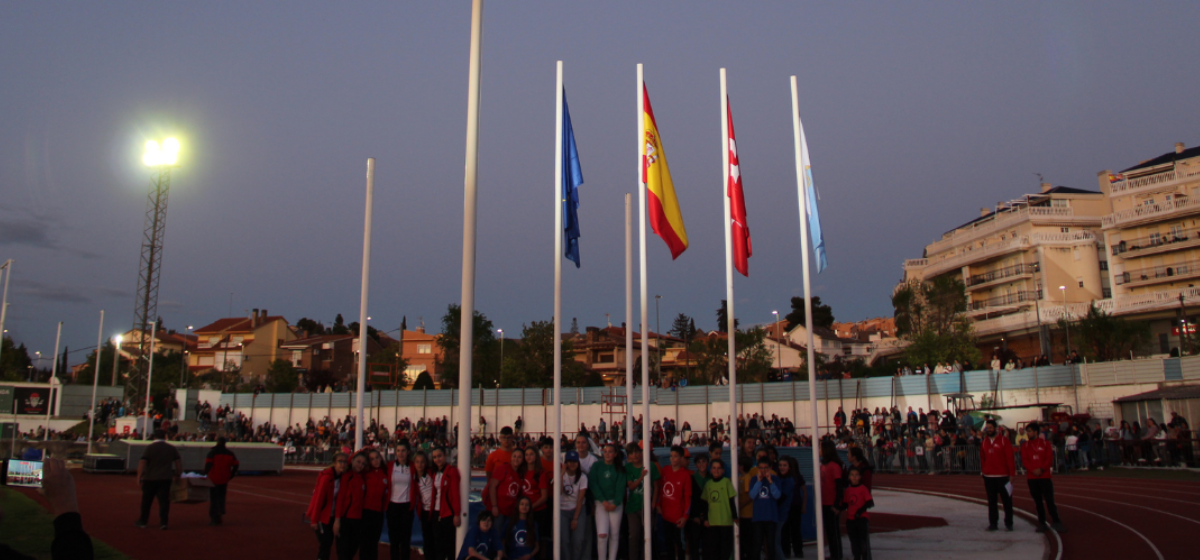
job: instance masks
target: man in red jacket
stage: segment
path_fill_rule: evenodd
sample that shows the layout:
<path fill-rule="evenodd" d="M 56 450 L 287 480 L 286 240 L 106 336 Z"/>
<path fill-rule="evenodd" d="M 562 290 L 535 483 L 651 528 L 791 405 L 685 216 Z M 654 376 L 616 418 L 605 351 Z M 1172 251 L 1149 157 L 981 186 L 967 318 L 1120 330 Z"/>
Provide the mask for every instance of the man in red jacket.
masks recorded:
<path fill-rule="evenodd" d="M 987 498 L 989 522 L 988 531 L 997 531 L 998 525 L 997 497 L 1002 498 L 1005 511 L 1005 525 L 1008 532 L 1013 530 L 1013 512 L 1011 479 L 1015 476 L 1015 459 L 1011 442 L 1005 434 L 1000 433 L 994 420 L 988 419 L 985 425 L 985 436 L 980 449 L 983 476 Z"/>
<path fill-rule="evenodd" d="M 1067 532 L 1061 521 L 1054 500 L 1054 491 L 1051 472 L 1054 462 L 1054 449 L 1049 441 L 1039 436 L 1039 423 L 1031 422 L 1026 427 L 1027 440 L 1021 446 L 1022 463 L 1027 475 L 1027 481 L 1031 496 L 1035 503 L 1038 519 L 1037 533 L 1045 532 L 1047 508 L 1053 523 L 1052 527 L 1057 532 L 1062 533 Z"/>
<path fill-rule="evenodd" d="M 205 462 L 204 473 L 213 485 L 210 491 L 210 526 L 216 526 L 222 524 L 222 517 L 225 513 L 227 486 L 238 471 L 239 463 L 235 455 L 227 449 L 225 437 L 219 437 L 216 442 L 216 446 L 208 453 Z"/>

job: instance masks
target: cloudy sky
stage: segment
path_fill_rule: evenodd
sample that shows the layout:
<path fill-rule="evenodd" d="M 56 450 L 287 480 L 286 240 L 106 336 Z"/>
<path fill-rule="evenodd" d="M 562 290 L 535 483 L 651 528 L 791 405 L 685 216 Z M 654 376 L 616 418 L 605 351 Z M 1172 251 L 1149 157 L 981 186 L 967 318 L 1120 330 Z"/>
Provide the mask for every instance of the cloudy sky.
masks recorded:
<path fill-rule="evenodd" d="M 891 314 L 889 297 L 904 258 L 919 257 L 924 245 L 987 206 L 1037 190 L 1039 173 L 1055 184 L 1094 189 L 1098 170 L 1120 169 L 1170 150 L 1175 142 L 1200 143 L 1200 117 L 1190 101 L 1200 89 L 1194 54 L 1200 51 L 1195 2 L 832 3 L 828 2 L 491 2 L 485 7 L 480 157 L 477 306 L 499 326 L 515 334 L 525 322 L 550 318 L 552 301 L 554 62 L 562 59 L 585 180 L 580 211 L 583 269 L 564 269 L 564 316 L 584 326 L 624 321 L 623 195 L 636 187 L 635 65 L 642 62 L 692 246 L 674 263 L 661 240 L 649 239 L 649 292 L 660 295 L 663 324 L 682 311 L 708 329 L 725 293 L 718 69 L 727 67 L 754 249 L 749 278 L 736 278 L 737 315 L 746 323 L 764 322 L 802 291 L 788 77 L 797 74 L 831 263 L 813 287 L 841 321 Z M 361 3 L 8 3 L 0 13 L 0 259 L 15 259 L 7 328 L 17 341 L 50 355 L 56 321 L 64 321 L 64 343 L 76 349 L 95 344 L 98 310 L 107 309 L 106 336 L 130 328 L 149 175 L 138 163 L 144 141 L 176 134 L 185 149 L 171 189 L 159 310 L 168 327 L 179 329 L 260 307 L 290 319 L 357 319 L 366 157 L 377 157 L 371 322 L 385 331 L 422 316 L 430 330 L 460 293 L 469 1 Z"/>

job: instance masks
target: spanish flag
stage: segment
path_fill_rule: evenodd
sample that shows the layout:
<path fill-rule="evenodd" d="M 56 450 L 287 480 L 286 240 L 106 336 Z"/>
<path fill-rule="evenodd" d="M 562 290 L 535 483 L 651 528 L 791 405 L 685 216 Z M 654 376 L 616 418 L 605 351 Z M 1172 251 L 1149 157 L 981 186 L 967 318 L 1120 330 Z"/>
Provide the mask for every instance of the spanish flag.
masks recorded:
<path fill-rule="evenodd" d="M 688 248 L 688 240 L 666 159 L 646 88 L 643 84 L 644 109 L 643 120 L 645 151 L 643 157 L 643 182 L 647 185 L 649 218 L 654 232 L 661 237 L 668 246 L 674 260 Z"/>

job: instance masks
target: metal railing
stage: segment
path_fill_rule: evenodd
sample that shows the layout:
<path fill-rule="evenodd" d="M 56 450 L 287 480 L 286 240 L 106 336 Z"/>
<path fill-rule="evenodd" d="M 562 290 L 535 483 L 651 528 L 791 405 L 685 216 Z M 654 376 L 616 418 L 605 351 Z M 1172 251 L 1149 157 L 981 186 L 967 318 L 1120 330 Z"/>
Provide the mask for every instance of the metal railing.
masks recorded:
<path fill-rule="evenodd" d="M 1037 272 L 1038 268 L 1037 264 L 1017 264 L 969 277 L 967 281 L 967 286 L 973 286 L 986 283 L 1005 278 L 1030 274 Z"/>
<path fill-rule="evenodd" d="M 1164 278 L 1191 276 L 1200 273 L 1200 261 L 1188 261 L 1188 262 L 1131 270 L 1115 275 L 1117 285 L 1141 282 L 1147 282 Z"/>
<path fill-rule="evenodd" d="M 982 310 L 987 308 L 1013 305 L 1032 302 L 1041 298 L 1041 290 L 1029 290 L 1015 292 L 982 300 L 971 301 L 971 310 Z"/>

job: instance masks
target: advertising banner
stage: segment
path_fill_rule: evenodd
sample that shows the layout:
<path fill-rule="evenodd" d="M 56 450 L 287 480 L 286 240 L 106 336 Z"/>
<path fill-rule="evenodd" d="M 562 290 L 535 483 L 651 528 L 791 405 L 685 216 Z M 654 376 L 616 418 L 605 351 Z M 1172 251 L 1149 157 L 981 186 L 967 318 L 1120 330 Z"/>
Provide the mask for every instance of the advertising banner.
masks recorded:
<path fill-rule="evenodd" d="M 14 387 L 14 398 L 16 406 L 16 413 L 30 415 L 47 415 L 48 407 L 53 407 L 53 403 L 50 398 L 50 391 L 48 387 Z"/>

